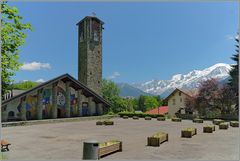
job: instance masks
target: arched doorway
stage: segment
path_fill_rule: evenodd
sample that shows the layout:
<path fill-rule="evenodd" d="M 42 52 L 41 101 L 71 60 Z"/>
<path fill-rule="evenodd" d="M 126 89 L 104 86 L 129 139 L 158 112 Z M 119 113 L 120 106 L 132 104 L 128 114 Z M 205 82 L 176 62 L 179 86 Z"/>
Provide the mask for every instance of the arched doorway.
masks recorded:
<path fill-rule="evenodd" d="M 57 110 L 57 118 L 61 118 L 62 117 L 61 110 L 59 107 Z"/>
<path fill-rule="evenodd" d="M 8 117 L 14 117 L 15 115 L 14 111 L 9 111 L 8 113 Z"/>
<path fill-rule="evenodd" d="M 45 119 L 46 119 L 46 114 L 45 110 L 42 110 L 42 118 Z"/>
<path fill-rule="evenodd" d="M 27 120 L 31 120 L 31 113 L 32 112 L 28 111 L 27 110 L 26 115 Z"/>
<path fill-rule="evenodd" d="M 16 120 L 14 111 L 10 111 L 8 112 L 8 116 L 7 120 L 10 121 L 15 121 Z"/>

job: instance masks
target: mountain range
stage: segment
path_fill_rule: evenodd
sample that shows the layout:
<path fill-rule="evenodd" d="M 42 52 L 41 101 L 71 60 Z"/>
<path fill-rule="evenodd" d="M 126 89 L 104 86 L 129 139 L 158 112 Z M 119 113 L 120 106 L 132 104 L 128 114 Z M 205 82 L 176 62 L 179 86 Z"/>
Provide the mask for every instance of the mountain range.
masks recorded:
<path fill-rule="evenodd" d="M 126 84 L 128 83 L 121 83 L 117 84 L 120 89 L 120 95 L 125 97 L 128 96 L 138 97 L 140 95 L 159 95 L 163 97 L 165 97 L 169 95 L 175 88 L 182 88 L 191 90 L 192 89 L 198 88 L 200 82 L 210 78 L 216 78 L 220 83 L 227 82 L 227 81 L 229 77 L 229 72 L 231 68 L 232 67 L 228 64 L 222 63 L 218 63 L 208 68 L 201 70 L 194 70 L 186 74 L 179 74 L 173 75 L 171 79 L 169 80 L 162 80 L 154 79 L 146 82 L 140 83 Z"/>

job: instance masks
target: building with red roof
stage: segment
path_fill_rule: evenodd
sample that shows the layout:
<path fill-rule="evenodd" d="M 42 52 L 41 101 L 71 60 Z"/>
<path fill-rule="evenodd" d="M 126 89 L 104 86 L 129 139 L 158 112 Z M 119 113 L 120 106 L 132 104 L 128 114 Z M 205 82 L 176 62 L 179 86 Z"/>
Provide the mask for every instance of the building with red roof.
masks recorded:
<path fill-rule="evenodd" d="M 161 106 L 160 107 L 153 109 L 150 110 L 144 113 L 148 114 L 167 114 L 168 112 L 168 106 Z"/>

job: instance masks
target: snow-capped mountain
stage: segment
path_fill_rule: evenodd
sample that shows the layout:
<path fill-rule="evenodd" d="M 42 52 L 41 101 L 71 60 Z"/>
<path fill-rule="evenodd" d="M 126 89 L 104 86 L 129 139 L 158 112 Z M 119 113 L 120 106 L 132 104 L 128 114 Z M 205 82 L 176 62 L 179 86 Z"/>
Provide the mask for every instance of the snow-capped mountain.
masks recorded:
<path fill-rule="evenodd" d="M 176 88 L 178 88 L 193 89 L 198 87 L 200 82 L 210 78 L 215 78 L 219 81 L 222 81 L 229 77 L 229 71 L 232 67 L 228 64 L 222 63 L 218 63 L 208 68 L 201 70 L 194 70 L 186 74 L 177 74 L 173 76 L 172 76 L 171 80 L 153 80 L 142 83 L 137 84 L 137 82 L 131 85 L 142 90 L 145 92 L 156 95 L 160 95 L 164 97 L 170 93 L 170 92 Z"/>

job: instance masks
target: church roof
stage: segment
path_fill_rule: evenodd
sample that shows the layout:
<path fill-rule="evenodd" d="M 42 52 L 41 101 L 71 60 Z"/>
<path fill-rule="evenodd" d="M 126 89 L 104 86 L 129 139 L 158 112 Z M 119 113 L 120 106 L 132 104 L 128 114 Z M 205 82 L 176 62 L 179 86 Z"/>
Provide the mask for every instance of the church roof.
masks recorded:
<path fill-rule="evenodd" d="M 84 95 L 88 97 L 93 97 L 94 101 L 96 101 L 96 103 L 102 103 L 106 106 L 108 107 L 112 105 L 108 102 L 102 97 L 98 94 L 96 93 L 85 85 L 80 82 L 73 77 L 67 73 L 66 73 L 48 81 L 41 84 L 20 94 L 12 97 L 10 99 L 2 101 L 2 105 L 4 105 L 9 102 L 15 99 L 23 97 L 30 93 L 40 89 L 49 85 L 53 83 L 55 83 L 61 80 L 61 81 L 66 82 L 66 81 L 70 81 L 72 82 L 71 87 L 73 87 L 75 89 L 80 89 L 82 90 Z"/>

